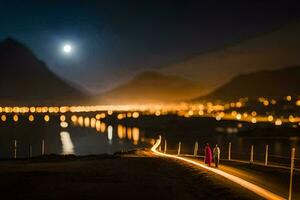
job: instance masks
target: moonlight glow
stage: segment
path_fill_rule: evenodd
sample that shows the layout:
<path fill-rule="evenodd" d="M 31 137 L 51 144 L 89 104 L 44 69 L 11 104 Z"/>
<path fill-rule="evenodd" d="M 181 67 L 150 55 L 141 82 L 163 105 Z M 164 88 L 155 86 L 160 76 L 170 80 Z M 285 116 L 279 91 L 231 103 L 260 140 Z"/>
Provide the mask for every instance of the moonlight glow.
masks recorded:
<path fill-rule="evenodd" d="M 69 44 L 64 44 L 62 49 L 65 54 L 70 54 L 72 51 L 72 46 Z"/>

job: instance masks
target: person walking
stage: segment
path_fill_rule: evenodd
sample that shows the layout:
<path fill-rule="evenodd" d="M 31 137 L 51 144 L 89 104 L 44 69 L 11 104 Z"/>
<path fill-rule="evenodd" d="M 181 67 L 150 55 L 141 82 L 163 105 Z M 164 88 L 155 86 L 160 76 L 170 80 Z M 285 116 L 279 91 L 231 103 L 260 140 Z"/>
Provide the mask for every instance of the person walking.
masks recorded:
<path fill-rule="evenodd" d="M 211 166 L 212 158 L 212 151 L 209 144 L 207 142 L 205 149 L 205 163 L 209 165 L 207 166 Z"/>
<path fill-rule="evenodd" d="M 217 167 L 218 169 L 220 157 L 220 149 L 217 144 L 216 144 L 213 150 L 213 156 L 216 169 Z"/>

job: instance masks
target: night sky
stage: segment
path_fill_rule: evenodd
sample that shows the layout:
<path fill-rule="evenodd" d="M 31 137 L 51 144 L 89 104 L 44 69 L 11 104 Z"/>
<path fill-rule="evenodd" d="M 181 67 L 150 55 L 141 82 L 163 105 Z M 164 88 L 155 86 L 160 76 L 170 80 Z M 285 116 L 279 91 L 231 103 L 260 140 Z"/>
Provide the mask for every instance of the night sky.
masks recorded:
<path fill-rule="evenodd" d="M 10 36 L 24 43 L 31 48 L 40 59 L 46 62 L 48 67 L 61 76 L 70 80 L 81 84 L 86 88 L 98 92 L 116 85 L 142 70 L 162 67 L 169 63 L 177 62 L 185 58 L 247 37 L 266 32 L 298 19 L 300 15 L 298 4 L 287 1 L 258 1 L 261 3 L 246 3 L 247 1 L 186 1 L 140 1 L 64 1 L 46 0 L 26 1 L 0 0 L 0 40 Z M 66 56 L 61 51 L 61 46 L 67 42 L 74 44 L 74 54 Z"/>

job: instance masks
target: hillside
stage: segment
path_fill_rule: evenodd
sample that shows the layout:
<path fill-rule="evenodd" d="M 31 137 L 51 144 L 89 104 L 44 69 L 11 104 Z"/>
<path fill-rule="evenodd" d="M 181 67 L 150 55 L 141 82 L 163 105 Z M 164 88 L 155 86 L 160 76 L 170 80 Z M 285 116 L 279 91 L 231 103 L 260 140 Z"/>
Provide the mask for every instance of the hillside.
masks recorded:
<path fill-rule="evenodd" d="M 287 26 L 269 33 L 251 38 L 245 40 L 203 53 L 180 62 L 163 67 L 160 71 L 162 73 L 183 77 L 199 82 L 202 86 L 211 91 L 227 82 L 236 75 L 243 73 L 248 73 L 257 71 L 270 69 L 273 70 L 288 66 L 295 66 L 300 65 L 300 23 L 294 23 Z"/>
<path fill-rule="evenodd" d="M 183 99 L 187 97 L 193 98 L 202 91 L 198 84 L 192 81 L 174 76 L 163 75 L 159 73 L 152 71 L 147 71 L 139 74 L 127 83 L 120 85 L 120 86 L 101 95 L 100 96 L 102 100 L 109 104 L 119 104 L 152 103 L 160 103 L 176 101 Z"/>
<path fill-rule="evenodd" d="M 297 96 L 295 95 L 300 95 L 300 66 L 296 66 L 277 70 L 269 71 L 266 70 L 248 74 L 240 75 L 235 77 L 231 81 L 220 87 L 208 95 L 200 98 L 196 98 L 195 100 L 230 100 L 237 99 L 243 97 L 255 98 L 260 97 L 282 97 L 288 95 Z"/>
<path fill-rule="evenodd" d="M 80 92 L 76 89 L 72 87 L 65 81 L 56 76 L 53 72 L 51 72 L 43 62 L 36 58 L 34 54 L 27 47 L 13 39 L 8 38 L 0 43 L 0 72 L 1 76 L 0 83 L 0 103 L 3 105 L 12 105 L 55 104 L 60 105 L 81 102 L 85 99 L 85 95 Z"/>

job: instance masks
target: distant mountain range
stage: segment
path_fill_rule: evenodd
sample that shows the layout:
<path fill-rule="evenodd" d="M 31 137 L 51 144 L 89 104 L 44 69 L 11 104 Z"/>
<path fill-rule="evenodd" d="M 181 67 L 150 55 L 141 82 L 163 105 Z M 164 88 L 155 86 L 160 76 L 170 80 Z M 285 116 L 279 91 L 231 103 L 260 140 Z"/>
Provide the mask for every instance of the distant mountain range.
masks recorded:
<path fill-rule="evenodd" d="M 171 76 L 165 75 L 152 71 L 146 71 L 138 75 L 128 82 L 119 86 L 114 89 L 110 91 L 100 95 L 99 99 L 102 99 L 105 103 L 112 104 L 110 103 L 117 104 L 115 103 L 125 104 L 132 103 L 130 104 L 147 103 L 159 103 L 177 101 L 186 99 L 186 97 L 195 97 L 194 95 L 199 93 L 202 89 L 198 84 L 192 81 L 182 78 L 175 76 Z"/>
<path fill-rule="evenodd" d="M 224 84 L 237 75 L 247 73 L 268 69 L 272 70 L 290 66 L 300 66 L 300 22 L 297 22 L 265 34 L 258 35 L 254 37 L 243 40 L 239 42 L 205 52 L 177 63 L 163 67 L 159 72 L 161 73 L 183 77 L 192 80 L 197 81 L 204 89 L 211 91 Z"/>
<path fill-rule="evenodd" d="M 51 104 L 62 105 L 83 102 L 86 98 L 85 94 L 69 85 L 67 82 L 58 77 L 52 72 L 47 67 L 43 62 L 36 58 L 36 56 L 27 47 L 13 39 L 9 38 L 0 43 L 0 72 L 1 76 L 0 83 L 0 105 L 32 105 Z"/>
<path fill-rule="evenodd" d="M 170 65 L 161 68 L 151 75 L 147 76 L 148 72 L 133 77 L 132 80 L 102 95 L 113 101 L 117 100 L 129 102 L 152 101 L 173 101 L 185 99 L 192 99 L 196 97 L 203 96 L 210 98 L 226 98 L 246 96 L 280 95 L 290 93 L 295 93 L 297 89 L 295 83 L 297 81 L 293 73 L 297 74 L 297 67 L 288 69 L 281 71 L 271 71 L 290 66 L 300 66 L 300 23 L 294 23 L 287 26 L 269 33 L 261 35 L 203 53 L 180 62 Z M 277 73 L 286 73 L 285 77 L 278 80 L 276 77 Z M 263 70 L 270 70 L 246 75 L 239 75 L 260 71 Z M 212 92 L 211 95 L 205 96 L 205 95 Z"/>
<path fill-rule="evenodd" d="M 208 99 L 217 99 L 226 100 L 244 97 L 273 96 L 300 95 L 298 88 L 300 77 L 299 67 L 284 68 L 290 66 L 300 66 L 300 23 L 295 23 L 267 34 L 255 37 L 217 49 L 206 52 L 180 62 L 160 68 L 155 71 L 146 71 L 138 74 L 130 80 L 111 90 L 93 97 L 89 102 L 95 104 L 123 104 L 146 103 L 162 103 L 193 99 L 199 100 Z M 86 95 L 74 87 L 72 83 L 63 80 L 50 71 L 44 63 L 36 58 L 27 47 L 12 39 L 7 39 L 0 43 L 0 71 L 1 75 L 0 84 L 0 104 L 66 104 L 81 103 L 86 100 Z"/>
<path fill-rule="evenodd" d="M 227 83 L 217 89 L 208 95 L 197 98 L 194 100 L 236 100 L 243 97 L 255 98 L 260 97 L 277 97 L 281 98 L 285 96 L 290 95 L 295 96 L 300 95 L 300 66 L 296 66 L 277 70 L 266 70 L 237 76 Z"/>

